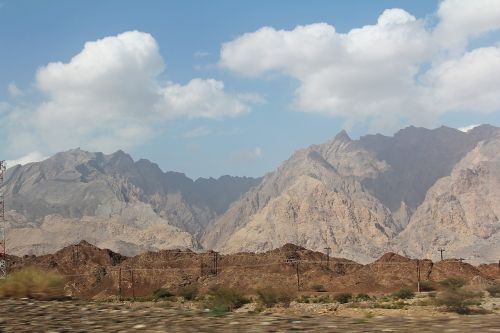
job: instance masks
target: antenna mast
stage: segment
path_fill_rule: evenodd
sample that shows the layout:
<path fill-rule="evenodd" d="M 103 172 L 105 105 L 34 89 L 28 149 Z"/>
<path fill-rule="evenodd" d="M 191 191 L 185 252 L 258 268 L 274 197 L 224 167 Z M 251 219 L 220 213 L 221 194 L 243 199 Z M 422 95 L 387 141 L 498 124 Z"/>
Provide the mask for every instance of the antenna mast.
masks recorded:
<path fill-rule="evenodd" d="M 0 192 L 0 279 L 6 278 L 7 273 L 7 269 L 6 246 L 6 235 L 5 231 L 6 227 L 5 212 L 5 203 L 4 199 L 3 188 Z M 0 161 L 0 189 L 2 188 L 4 177 L 4 173 L 6 170 L 6 165 L 5 161 Z"/>

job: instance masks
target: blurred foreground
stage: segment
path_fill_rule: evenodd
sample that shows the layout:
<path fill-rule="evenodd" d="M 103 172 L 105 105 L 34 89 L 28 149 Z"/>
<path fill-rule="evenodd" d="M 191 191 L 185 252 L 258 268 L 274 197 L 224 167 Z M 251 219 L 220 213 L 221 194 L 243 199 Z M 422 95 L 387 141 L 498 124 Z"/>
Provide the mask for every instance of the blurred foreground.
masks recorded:
<path fill-rule="evenodd" d="M 24 299 L 3 299 L 0 304 L 0 332 L 176 332 L 287 332 L 292 331 L 315 332 L 389 332 L 393 331 L 420 332 L 500 332 L 500 318 L 499 314 L 471 315 L 466 316 L 429 312 L 426 316 L 423 312 L 392 310 L 379 309 L 371 311 L 356 309 L 344 309 L 329 307 L 321 303 L 316 306 L 326 308 L 325 314 L 299 308 L 306 305 L 293 304 L 287 309 L 266 310 L 260 313 L 244 312 L 232 312 L 221 315 L 201 309 L 190 308 L 190 303 L 160 302 L 111 303 L 68 301 L 40 301 Z"/>

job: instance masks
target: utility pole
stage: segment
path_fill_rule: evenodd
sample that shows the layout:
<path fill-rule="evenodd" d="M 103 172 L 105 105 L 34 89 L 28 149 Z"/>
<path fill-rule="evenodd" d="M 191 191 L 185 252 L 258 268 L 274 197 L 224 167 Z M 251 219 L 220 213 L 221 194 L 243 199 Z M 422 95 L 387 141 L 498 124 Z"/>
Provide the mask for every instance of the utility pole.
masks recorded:
<path fill-rule="evenodd" d="M 300 281 L 299 266 L 300 260 L 296 260 L 295 264 L 296 266 L 297 283 L 297 291 L 300 291 Z"/>
<path fill-rule="evenodd" d="M 122 299 L 122 270 L 120 266 L 119 270 L 118 287 L 119 297 L 119 301 L 123 300 Z"/>
<path fill-rule="evenodd" d="M 417 290 L 420 294 L 421 290 L 420 285 L 421 278 L 420 261 L 421 260 L 417 259 Z"/>
<path fill-rule="evenodd" d="M 130 269 L 129 271 L 130 273 L 131 279 L 132 293 L 132 297 L 134 301 L 135 299 L 135 283 L 134 278 L 133 269 Z"/>
<path fill-rule="evenodd" d="M 219 253 L 214 251 L 213 254 L 213 270 L 215 275 L 218 275 L 218 267 Z"/>
<path fill-rule="evenodd" d="M 6 246 L 6 231 L 5 208 L 5 202 L 4 200 L 3 189 L 0 193 L 0 279 L 4 279 L 7 275 L 7 267 Z M 4 178 L 4 174 L 6 170 L 6 165 L 5 161 L 0 161 L 0 187 L 2 187 Z"/>
<path fill-rule="evenodd" d="M 441 261 L 445 260 L 443 258 L 443 252 L 446 250 L 441 248 L 437 250 L 440 252 L 441 257 Z"/>
<path fill-rule="evenodd" d="M 326 251 L 327 261 L 326 267 L 329 271 L 329 264 L 330 254 L 331 248 L 329 247 L 325 247 L 324 250 Z"/>

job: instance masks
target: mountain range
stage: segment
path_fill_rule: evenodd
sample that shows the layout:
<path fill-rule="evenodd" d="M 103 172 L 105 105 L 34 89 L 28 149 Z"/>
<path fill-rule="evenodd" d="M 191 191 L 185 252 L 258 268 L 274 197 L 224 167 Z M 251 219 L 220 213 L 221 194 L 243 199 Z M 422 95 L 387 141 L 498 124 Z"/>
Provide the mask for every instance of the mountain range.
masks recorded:
<path fill-rule="evenodd" d="M 368 135 L 353 141 L 344 130 L 327 142 L 297 151 L 275 170 L 260 178 L 222 176 L 218 179 L 191 179 L 180 173 L 162 171 L 157 165 L 146 160 L 135 161 L 121 150 L 113 154 L 91 153 L 77 149 L 59 153 L 44 161 L 8 168 L 4 185 L 9 227 L 7 240 L 11 254 L 38 254 L 51 252 L 82 239 L 127 255 L 153 250 L 171 248 L 212 249 L 228 253 L 247 251 L 262 252 L 290 243 L 314 250 L 331 249 L 331 255 L 368 263 L 389 250 L 413 257 L 437 258 L 441 247 L 447 256 L 461 257 L 474 262 L 496 261 L 500 247 L 500 128 L 483 124 L 466 132 L 443 126 L 432 130 L 414 127 L 403 128 L 393 136 Z"/>

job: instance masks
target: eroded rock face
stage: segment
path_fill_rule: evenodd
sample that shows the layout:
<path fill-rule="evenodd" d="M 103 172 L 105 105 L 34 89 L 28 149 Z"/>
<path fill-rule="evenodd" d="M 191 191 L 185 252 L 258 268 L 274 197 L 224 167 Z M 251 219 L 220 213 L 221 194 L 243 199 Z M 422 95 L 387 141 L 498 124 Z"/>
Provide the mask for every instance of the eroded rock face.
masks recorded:
<path fill-rule="evenodd" d="M 193 181 L 181 173 L 169 172 L 164 173 L 157 165 L 146 160 L 134 161 L 130 156 L 121 151 L 108 155 L 87 152 L 76 149 L 57 154 L 43 162 L 13 167 L 7 170 L 3 189 L 7 200 L 9 228 L 8 233 L 9 252 L 13 254 L 39 254 L 52 252 L 66 245 L 77 243 L 82 239 L 90 240 L 94 244 L 112 249 L 130 255 L 154 249 L 185 248 L 199 248 L 198 237 L 208 223 L 251 187 L 259 183 L 260 179 L 224 176 L 218 179 L 200 179 Z"/>
<path fill-rule="evenodd" d="M 499 129 L 488 125 L 482 125 L 467 133 L 445 127 L 433 130 L 411 127 L 400 131 L 393 138 L 380 135 L 363 137 L 359 140 L 351 140 L 344 131 L 331 141 L 299 151 L 272 173 L 266 176 L 262 183 L 246 194 L 208 228 L 201 240 L 204 247 L 218 249 L 225 252 L 250 251 L 265 251 L 290 242 L 316 250 L 331 247 L 333 254 L 365 262 L 372 260 L 388 249 L 418 256 L 436 257 L 435 249 L 440 246 L 447 246 L 448 256 L 459 256 L 476 261 L 487 260 L 490 254 L 498 250 L 499 215 L 496 207 L 500 207 L 497 160 L 500 155 Z"/>
<path fill-rule="evenodd" d="M 430 188 L 423 203 L 419 207 L 413 215 L 407 228 L 398 236 L 397 241 L 401 249 L 410 254 L 418 256 L 436 256 L 438 248 L 445 248 L 448 255 L 467 258 L 480 258 L 484 261 L 494 261 L 500 250 L 500 135 L 481 142 L 458 163 L 454 167 L 450 175 L 439 180 Z"/>

